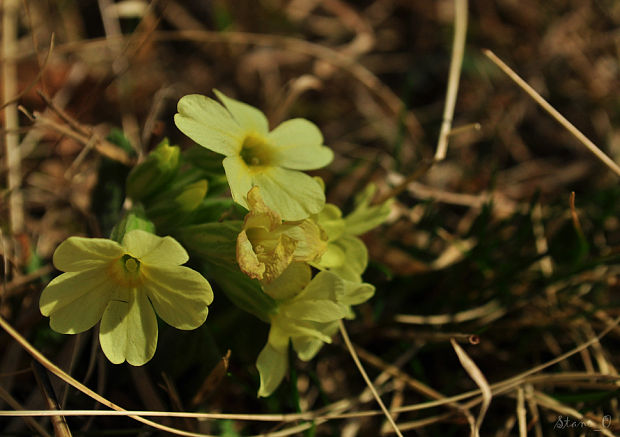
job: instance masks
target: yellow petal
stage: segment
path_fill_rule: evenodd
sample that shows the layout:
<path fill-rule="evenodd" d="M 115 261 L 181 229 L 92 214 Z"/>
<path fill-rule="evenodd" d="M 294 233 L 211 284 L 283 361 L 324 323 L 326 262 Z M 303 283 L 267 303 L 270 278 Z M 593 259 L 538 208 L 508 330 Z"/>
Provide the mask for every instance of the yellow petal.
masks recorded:
<path fill-rule="evenodd" d="M 53 264 L 59 270 L 66 272 L 75 272 L 93 268 L 100 267 L 105 264 L 116 258 L 120 258 L 123 254 L 123 249 L 119 244 L 111 240 L 96 238 L 70 237 L 58 246 L 53 256 Z"/>
<path fill-rule="evenodd" d="M 333 159 L 333 153 L 331 149 L 322 145 L 323 139 L 322 134 L 315 124 L 305 119 L 299 118 L 285 121 L 268 134 L 268 139 L 275 147 L 275 162 L 282 167 L 295 170 L 312 170 L 324 167 L 330 163 Z"/>
<path fill-rule="evenodd" d="M 286 348 L 284 350 L 276 349 L 268 342 L 261 351 L 257 359 L 256 366 L 260 376 L 260 387 L 258 393 L 258 397 L 268 397 L 274 392 L 281 382 L 285 375 L 288 368 L 288 354 Z"/>
<path fill-rule="evenodd" d="M 219 91 L 215 89 L 213 91 L 219 99 L 225 106 L 232 115 L 233 117 L 246 133 L 257 133 L 261 135 L 266 135 L 268 131 L 268 123 L 264 114 L 259 110 L 247 104 L 228 97 Z"/>
<path fill-rule="evenodd" d="M 213 294 L 210 284 L 200 273 L 187 267 L 179 266 L 175 267 L 145 267 L 144 274 L 147 279 L 139 290 L 148 296 L 157 314 L 168 324 L 179 329 L 195 329 L 205 322 L 208 312 L 208 306 L 213 300 Z"/>
<path fill-rule="evenodd" d="M 105 308 L 116 286 L 107 276 L 104 269 L 96 269 L 82 272 L 65 273 L 53 279 L 42 292 L 39 303 L 41 313 L 46 316 L 50 316 L 50 326 L 54 331 L 66 334 L 75 334 L 89 329 L 95 325 L 101 318 Z"/>
<path fill-rule="evenodd" d="M 305 299 L 288 303 L 281 308 L 283 315 L 292 319 L 303 320 L 325 323 L 339 320 L 343 318 L 347 315 L 347 307 L 334 301 L 324 299 L 320 300 L 313 300 Z"/>
<path fill-rule="evenodd" d="M 248 205 L 246 197 L 247 194 L 253 186 L 253 181 L 248 167 L 240 156 L 229 156 L 223 160 L 223 164 L 228 182 L 230 187 L 232 197 L 235 202 L 248 209 Z"/>
<path fill-rule="evenodd" d="M 309 219 L 305 219 L 301 223 L 286 230 L 283 233 L 297 242 L 294 254 L 294 261 L 310 262 L 321 258 L 327 247 L 327 243 L 318 225 Z"/>
<path fill-rule="evenodd" d="M 343 280 L 344 286 L 341 293 L 338 294 L 337 301 L 346 305 L 358 305 L 368 300 L 374 295 L 375 289 L 373 285 L 366 283 L 361 283 L 345 280 Z"/>
<path fill-rule="evenodd" d="M 277 278 L 269 284 L 263 284 L 263 290 L 270 296 L 275 299 L 280 300 L 291 298 L 303 290 L 311 280 L 311 268 L 305 263 L 297 263 L 295 262 L 290 264 L 286 270 Z"/>
<path fill-rule="evenodd" d="M 283 220 L 290 221 L 301 220 L 319 212 L 325 205 L 325 195 L 319 183 L 311 177 L 298 171 L 289 170 L 277 167 L 272 167 L 262 172 L 256 173 L 253 177 L 254 183 L 260 187 L 261 193 L 266 205 L 280 215 Z"/>
<path fill-rule="evenodd" d="M 339 275 L 344 279 L 357 282 L 361 282 L 361 275 L 367 267 L 368 261 L 368 252 L 364 243 L 357 237 L 347 235 L 342 237 L 332 243 L 344 252 L 346 261 L 342 264 L 331 269 L 331 271 Z"/>
<path fill-rule="evenodd" d="M 178 112 L 174 118 L 176 126 L 186 135 L 200 145 L 215 152 L 228 156 L 237 155 L 241 149 L 244 136 L 244 131 L 223 106 L 214 100 L 201 95 L 194 94 L 182 97 L 178 103 Z"/>
<path fill-rule="evenodd" d="M 265 264 L 265 272 L 263 276 L 263 281 L 268 283 L 276 279 L 289 266 L 292 261 L 296 246 L 295 240 L 285 235 L 281 235 L 277 241 L 275 248 L 271 251 L 258 255 L 258 258 Z"/>
<path fill-rule="evenodd" d="M 337 245 L 332 242 L 328 244 L 325 252 L 322 256 L 316 263 L 318 267 L 325 268 L 333 268 L 341 266 L 346 262 L 345 254 L 343 250 Z"/>
<path fill-rule="evenodd" d="M 150 265 L 179 265 L 188 261 L 189 257 L 184 248 L 175 240 L 171 237 L 161 237 L 145 231 L 139 230 L 134 230 L 125 234 L 122 244 L 129 254 L 138 259 L 145 264 Z"/>
<path fill-rule="evenodd" d="M 265 265 L 258 258 L 253 248 L 251 243 L 247 237 L 246 231 L 244 230 L 237 236 L 236 258 L 240 268 L 245 274 L 254 279 L 262 279 L 265 272 Z"/>
<path fill-rule="evenodd" d="M 327 234 L 330 241 L 337 239 L 342 235 L 345 229 L 345 223 L 342 217 L 342 213 L 338 207 L 332 204 L 326 204 L 322 211 L 315 217 L 319 225 Z"/>
<path fill-rule="evenodd" d="M 244 220 L 244 229 L 248 229 L 254 227 L 261 227 L 270 231 L 275 229 L 282 224 L 282 220 L 278 214 L 267 206 L 264 202 L 258 186 L 254 186 L 247 194 L 247 201 L 250 212 L 246 216 Z"/>
<path fill-rule="evenodd" d="M 126 360 L 130 365 L 139 366 L 144 364 L 152 358 L 156 350 L 158 333 L 156 315 L 145 293 L 138 293 L 135 289 L 125 292 L 126 300 L 112 300 L 104 312 L 100 327 L 100 343 L 106 357 L 114 364 L 120 364 Z"/>

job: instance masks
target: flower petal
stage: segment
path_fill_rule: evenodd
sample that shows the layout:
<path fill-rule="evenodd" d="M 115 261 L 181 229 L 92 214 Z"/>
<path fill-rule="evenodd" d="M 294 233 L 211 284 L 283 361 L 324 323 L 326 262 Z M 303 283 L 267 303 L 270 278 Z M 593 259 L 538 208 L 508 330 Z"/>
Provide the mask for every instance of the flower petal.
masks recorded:
<path fill-rule="evenodd" d="M 284 377 L 288 368 L 288 354 L 286 348 L 283 350 L 275 348 L 268 342 L 260 353 L 257 359 L 256 366 L 260 376 L 260 387 L 258 393 L 258 397 L 266 397 L 271 395 L 279 385 Z"/>
<path fill-rule="evenodd" d="M 104 312 L 100 327 L 100 343 L 106 357 L 114 364 L 120 364 L 126 360 L 130 365 L 139 366 L 145 364 L 153 357 L 157 346 L 158 331 L 156 315 L 146 295 L 133 289 L 126 292 L 126 301 L 118 300 L 112 300 Z"/>
<path fill-rule="evenodd" d="M 372 284 L 366 283 L 361 283 L 345 280 L 343 280 L 344 286 L 341 293 L 339 291 L 337 298 L 337 302 L 347 305 L 358 305 L 370 299 L 374 294 L 375 288 Z"/>
<path fill-rule="evenodd" d="M 345 223 L 342 217 L 342 213 L 337 206 L 328 203 L 316 217 L 317 220 L 320 227 L 327 233 L 329 241 L 335 240 L 342 235 L 345 229 Z"/>
<path fill-rule="evenodd" d="M 308 336 L 300 336 L 291 338 L 293 346 L 299 358 L 304 361 L 309 361 L 315 356 L 323 345 L 324 342 L 316 338 Z M 338 321 L 328 323 L 320 324 L 321 328 L 320 329 L 325 335 L 332 337 L 338 330 Z"/>
<path fill-rule="evenodd" d="M 147 293 L 158 315 L 168 324 L 179 329 L 195 329 L 204 323 L 208 313 L 208 306 L 213 300 L 213 294 L 210 284 L 201 274 L 187 267 L 178 266 L 170 268 L 159 267 L 155 268 L 145 268 L 143 271 L 147 279 L 140 289 Z"/>
<path fill-rule="evenodd" d="M 337 274 L 343 279 L 361 283 L 361 275 L 364 271 L 368 263 L 368 251 L 363 241 L 356 237 L 346 235 L 333 242 L 333 244 L 339 247 L 345 254 L 346 263 L 345 262 L 339 266 L 332 268 L 331 271 Z"/>
<path fill-rule="evenodd" d="M 124 235 L 123 242 L 123 246 L 133 257 L 137 258 L 146 265 L 181 265 L 188 261 L 189 257 L 186 251 L 181 244 L 171 237 L 161 237 L 145 231 L 139 230 L 133 230 Z"/>
<path fill-rule="evenodd" d="M 228 182 L 230 187 L 232 197 L 234 201 L 247 209 L 249 209 L 246 196 L 252 187 L 252 178 L 248 167 L 240 156 L 230 156 L 223 159 L 223 164 Z"/>
<path fill-rule="evenodd" d="M 333 153 L 331 149 L 322 145 L 323 139 L 322 134 L 315 124 L 305 119 L 299 118 L 295 118 L 284 122 L 275 128 L 268 136 L 269 141 L 275 146 L 275 159 L 279 166 L 295 170 L 311 170 L 321 168 L 329 164 L 333 159 Z"/>
<path fill-rule="evenodd" d="M 265 272 L 265 263 L 260 262 L 248 238 L 245 229 L 237 236 L 236 251 L 236 259 L 241 271 L 253 279 L 262 279 Z"/>
<path fill-rule="evenodd" d="M 76 272 L 97 267 L 123 255 L 123 249 L 119 244 L 111 240 L 98 238 L 70 237 L 58 246 L 53 256 L 53 264 L 59 270 L 66 272 Z"/>
<path fill-rule="evenodd" d="M 182 97 L 178 103 L 178 112 L 174 117 L 175 124 L 183 133 L 200 145 L 210 150 L 227 156 L 236 155 L 241 149 L 245 134 L 243 128 L 235 121 L 224 107 L 216 101 L 205 96 L 194 94 Z"/>
<path fill-rule="evenodd" d="M 294 263 L 296 262 L 290 264 L 286 270 L 277 278 L 268 284 L 263 284 L 263 291 L 274 299 L 281 300 L 291 298 L 304 289 L 311 279 L 311 271 L 309 266 L 304 263 Z"/>
<path fill-rule="evenodd" d="M 90 329 L 100 320 L 108 302 L 114 291 L 116 284 L 109 280 L 104 269 L 93 269 L 89 271 L 65 273 L 53 279 L 42 292 L 39 303 L 41 313 L 46 316 L 50 316 L 50 326 L 54 331 L 66 334 L 74 334 Z"/>
<path fill-rule="evenodd" d="M 346 262 L 345 252 L 338 246 L 332 242 L 328 243 L 326 251 L 316 263 L 319 267 L 326 268 L 331 268 L 338 267 L 342 265 Z"/>
<path fill-rule="evenodd" d="M 313 178 L 306 174 L 296 171 L 276 167 L 272 167 L 264 171 L 256 173 L 253 177 L 254 183 L 260 187 L 265 204 L 278 213 L 283 220 L 291 221 L 304 219 L 318 212 L 325 206 L 325 195 L 319 183 Z"/>
<path fill-rule="evenodd" d="M 294 260 L 311 262 L 320 259 L 327 249 L 326 235 L 313 220 L 305 219 L 298 225 L 290 228 L 283 233 L 294 239 L 297 243 L 294 254 Z"/>
<path fill-rule="evenodd" d="M 219 91 L 215 89 L 213 91 L 219 99 L 225 106 L 237 122 L 243 129 L 246 134 L 251 133 L 257 133 L 265 136 L 268 132 L 268 122 L 264 114 L 259 110 L 247 104 L 228 97 Z"/>
<path fill-rule="evenodd" d="M 296 301 L 316 300 L 329 300 L 336 301 L 336 297 L 341 294 L 344 286 L 343 280 L 335 274 L 329 271 L 322 271 L 317 274 L 301 293 L 298 294 L 295 298 Z"/>
<path fill-rule="evenodd" d="M 311 321 L 324 323 L 331 322 L 344 318 L 348 314 L 347 307 L 334 301 L 326 300 L 300 300 L 282 305 L 281 310 L 285 316 L 294 319 Z"/>

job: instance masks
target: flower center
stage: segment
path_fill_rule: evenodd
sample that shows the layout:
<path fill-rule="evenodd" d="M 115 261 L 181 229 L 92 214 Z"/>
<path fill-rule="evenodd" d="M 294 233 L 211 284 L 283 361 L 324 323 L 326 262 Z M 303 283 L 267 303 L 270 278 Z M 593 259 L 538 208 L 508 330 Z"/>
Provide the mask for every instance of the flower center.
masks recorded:
<path fill-rule="evenodd" d="M 244 139 L 240 154 L 241 157 L 248 166 L 253 167 L 266 166 L 271 165 L 273 157 L 273 151 L 270 145 L 261 138 L 256 137 L 251 134 Z"/>
<path fill-rule="evenodd" d="M 144 279 L 140 271 L 141 264 L 139 260 L 126 253 L 118 260 L 110 264 L 109 270 L 108 270 L 111 277 L 117 284 L 123 287 L 128 287 L 132 288 L 141 285 Z"/>

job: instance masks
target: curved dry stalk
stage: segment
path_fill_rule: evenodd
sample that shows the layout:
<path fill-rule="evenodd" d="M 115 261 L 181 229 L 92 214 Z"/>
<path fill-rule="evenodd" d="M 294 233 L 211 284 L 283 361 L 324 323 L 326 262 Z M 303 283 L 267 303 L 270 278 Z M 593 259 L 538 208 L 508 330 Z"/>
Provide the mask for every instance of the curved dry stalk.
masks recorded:
<path fill-rule="evenodd" d="M 454 18 L 454 35 L 447 91 L 443 116 L 438 142 L 434 159 L 441 162 L 445 157 L 447 152 L 448 139 L 451 134 L 453 118 L 458 90 L 465 45 L 467 29 L 468 11 L 468 0 L 454 0 L 455 11 Z"/>

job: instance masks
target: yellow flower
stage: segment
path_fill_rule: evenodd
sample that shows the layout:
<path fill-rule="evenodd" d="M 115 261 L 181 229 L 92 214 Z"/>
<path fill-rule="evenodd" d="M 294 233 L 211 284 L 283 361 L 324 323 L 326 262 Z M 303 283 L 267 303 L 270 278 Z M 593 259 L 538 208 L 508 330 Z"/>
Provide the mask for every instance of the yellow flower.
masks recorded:
<path fill-rule="evenodd" d="M 328 237 L 327 249 L 319 260 L 311 263 L 314 267 L 322 270 L 326 269 L 337 274 L 343 279 L 356 282 L 361 282 L 361 276 L 368 264 L 368 251 L 363 241 L 358 236 L 381 224 L 386 220 L 391 210 L 391 199 L 379 205 L 369 206 L 377 188 L 370 183 L 355 200 L 356 207 L 347 217 L 342 217 L 342 212 L 336 205 L 326 204 L 323 210 L 313 218 L 326 233 Z"/>
<path fill-rule="evenodd" d="M 374 287 L 369 284 L 361 284 L 345 281 L 331 272 L 320 272 L 311 280 L 310 267 L 304 263 L 293 263 L 275 280 L 270 284 L 263 286 L 264 291 L 278 302 L 278 307 L 271 317 L 271 327 L 267 343 L 259 355 L 256 365 L 260 375 L 261 381 L 258 395 L 264 397 L 269 396 L 281 382 L 288 368 L 288 346 L 290 341 L 299 358 L 305 361 L 311 360 L 325 343 L 331 343 L 331 337 L 337 330 L 339 320 L 350 315 L 350 306 L 364 302 L 374 294 Z"/>
<path fill-rule="evenodd" d="M 198 272 L 182 265 L 189 259 L 185 249 L 171 237 L 160 237 L 141 230 L 134 230 L 126 233 L 121 244 L 108 239 L 71 237 L 64 241 L 55 251 L 53 261 L 56 268 L 65 272 L 50 282 L 43 291 L 39 301 L 42 315 L 50 317 L 50 325 L 53 330 L 66 334 L 75 334 L 89 329 L 101 320 L 99 339 L 103 351 L 110 361 L 116 364 L 126 361 L 133 365 L 142 365 L 152 358 L 156 349 L 158 333 L 156 313 L 167 323 L 179 329 L 195 329 L 205 321 L 213 295 L 210 285 Z"/>
<path fill-rule="evenodd" d="M 285 220 L 300 220 L 319 212 L 323 207 L 325 200 L 323 189 L 317 181 L 298 170 L 314 170 L 325 166 L 333 160 L 333 152 L 322 144 L 323 138 L 318 128 L 307 120 L 298 118 L 285 121 L 270 132 L 267 120 L 262 111 L 228 97 L 215 90 L 213 91 L 225 106 L 203 95 L 187 95 L 179 100 L 175 123 L 180 130 L 203 147 L 224 155 L 223 164 L 233 199 L 248 209 L 246 195 L 253 186 L 259 186 L 266 204 Z"/>
<path fill-rule="evenodd" d="M 317 225 L 309 219 L 283 223 L 279 215 L 265 204 L 260 193 L 259 187 L 255 186 L 247 193 L 247 199 L 250 211 L 245 218 L 242 230 L 238 236 L 236 245 L 237 261 L 242 271 L 252 278 L 261 280 L 267 283 L 278 277 L 288 266 L 292 262 L 314 261 L 320 258 L 327 246 L 327 238 Z"/>

